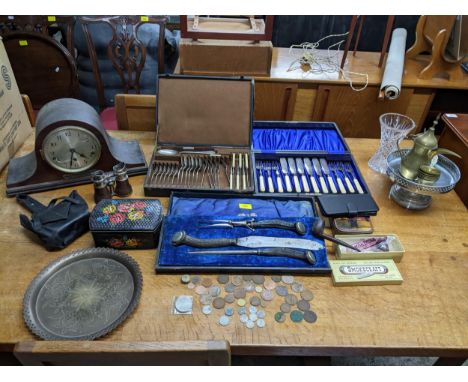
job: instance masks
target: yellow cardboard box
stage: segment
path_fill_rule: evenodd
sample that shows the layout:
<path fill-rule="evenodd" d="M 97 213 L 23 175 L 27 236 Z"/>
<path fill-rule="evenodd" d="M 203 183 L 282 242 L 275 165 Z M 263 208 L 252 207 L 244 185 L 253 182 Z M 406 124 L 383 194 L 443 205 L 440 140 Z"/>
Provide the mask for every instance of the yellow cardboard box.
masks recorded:
<path fill-rule="evenodd" d="M 6 165 L 26 139 L 32 133 L 32 128 L 27 115 L 10 63 L 1 38 L 0 36 L 0 170 Z"/>
<path fill-rule="evenodd" d="M 401 284 L 403 279 L 395 263 L 392 259 L 381 259 L 377 260 L 329 260 L 332 270 L 332 274 L 334 285 L 338 286 L 359 285 L 372 285 L 395 284 Z"/>

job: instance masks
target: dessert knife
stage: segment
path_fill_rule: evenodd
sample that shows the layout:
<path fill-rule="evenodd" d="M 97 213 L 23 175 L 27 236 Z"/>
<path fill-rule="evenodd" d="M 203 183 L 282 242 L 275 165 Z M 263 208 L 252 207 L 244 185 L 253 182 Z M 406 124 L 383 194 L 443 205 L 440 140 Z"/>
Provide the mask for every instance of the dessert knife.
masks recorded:
<path fill-rule="evenodd" d="M 299 193 L 301 192 L 300 183 L 299 185 L 299 180 L 296 174 L 296 168 L 294 158 L 291 158 L 291 157 L 287 159 L 289 166 L 289 170 L 293 177 L 295 189 L 296 192 Z"/>
<path fill-rule="evenodd" d="M 330 188 L 332 192 L 332 193 L 336 194 L 337 192 L 337 190 L 334 182 L 332 177 L 330 176 L 330 172 L 326 159 L 322 158 L 320 158 L 320 162 L 322 169 L 324 173 L 327 177 Z"/>
<path fill-rule="evenodd" d="M 304 165 L 301 158 L 296 158 L 296 166 L 299 174 L 300 174 L 303 187 L 304 191 L 309 194 L 310 190 L 307 179 L 305 175 L 304 169 Z"/>
<path fill-rule="evenodd" d="M 231 191 L 233 188 L 234 173 L 235 165 L 235 153 L 233 153 L 232 156 L 231 166 L 230 173 L 230 179 L 229 181 Z"/>
<path fill-rule="evenodd" d="M 256 167 L 257 171 L 258 169 L 259 179 L 259 186 L 260 192 L 265 192 L 265 185 L 263 173 L 262 167 L 262 163 L 261 162 L 257 162 Z"/>
<path fill-rule="evenodd" d="M 311 162 L 309 158 L 304 158 L 303 160 L 305 168 L 306 171 L 309 176 L 312 186 L 314 193 L 320 193 L 320 191 L 315 178 L 313 174 L 313 171 Z"/>
<path fill-rule="evenodd" d="M 278 165 L 276 164 L 275 163 L 274 169 L 275 169 L 277 184 L 278 188 L 278 192 L 282 193 L 284 192 L 283 187 L 282 180 L 278 169 Z"/>
<path fill-rule="evenodd" d="M 239 153 L 238 164 L 236 174 L 236 189 L 239 190 L 240 190 L 240 174 L 242 167 L 242 158 L 241 153 Z"/>
<path fill-rule="evenodd" d="M 246 186 L 244 187 L 245 189 L 250 186 L 250 179 L 249 162 L 249 157 L 247 153 L 245 153 L 244 156 L 244 165 L 246 177 Z"/>
<path fill-rule="evenodd" d="M 288 173 L 288 166 L 286 158 L 280 158 L 280 163 L 282 172 L 285 180 L 286 188 L 287 192 L 292 192 L 291 182 L 290 181 Z"/>
<path fill-rule="evenodd" d="M 328 189 L 326 185 L 325 179 L 323 178 L 320 164 L 319 160 L 316 158 L 312 158 L 312 162 L 316 173 L 318 175 L 322 190 L 323 193 L 328 193 Z"/>

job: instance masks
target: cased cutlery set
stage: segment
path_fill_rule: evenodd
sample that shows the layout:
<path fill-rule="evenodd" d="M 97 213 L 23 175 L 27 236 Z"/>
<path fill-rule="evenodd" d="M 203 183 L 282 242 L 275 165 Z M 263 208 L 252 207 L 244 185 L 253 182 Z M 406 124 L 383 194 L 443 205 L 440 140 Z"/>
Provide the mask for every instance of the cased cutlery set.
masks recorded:
<path fill-rule="evenodd" d="M 340 161 L 328 161 L 324 158 L 308 157 L 280 157 L 279 160 L 256 160 L 256 167 L 257 189 L 260 193 L 290 193 L 337 194 L 353 194 L 355 193 L 364 194 L 364 190 L 360 183 L 350 162 Z"/>

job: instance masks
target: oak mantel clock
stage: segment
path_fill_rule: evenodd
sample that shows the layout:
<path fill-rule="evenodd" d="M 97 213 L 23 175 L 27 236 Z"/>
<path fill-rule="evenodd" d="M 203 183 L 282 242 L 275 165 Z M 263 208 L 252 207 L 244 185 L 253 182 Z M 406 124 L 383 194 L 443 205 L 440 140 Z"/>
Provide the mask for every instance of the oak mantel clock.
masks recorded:
<path fill-rule="evenodd" d="M 37 113 L 35 147 L 31 153 L 11 160 L 8 167 L 7 188 L 7 195 L 11 196 L 21 193 L 30 193 L 87 183 L 91 182 L 90 173 L 97 170 L 111 171 L 113 166 L 120 162 L 126 163 L 128 174 L 145 174 L 147 168 L 145 158 L 137 141 L 122 141 L 109 136 L 102 125 L 98 114 L 91 106 L 80 100 L 68 98 L 62 98 L 48 103 Z"/>

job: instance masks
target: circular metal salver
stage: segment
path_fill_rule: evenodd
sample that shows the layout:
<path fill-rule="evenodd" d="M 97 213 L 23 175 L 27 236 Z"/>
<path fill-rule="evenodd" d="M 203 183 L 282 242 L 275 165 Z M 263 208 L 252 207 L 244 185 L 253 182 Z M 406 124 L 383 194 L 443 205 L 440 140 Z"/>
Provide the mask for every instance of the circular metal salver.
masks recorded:
<path fill-rule="evenodd" d="M 106 335 L 117 327 L 130 315 L 137 305 L 141 296 L 142 284 L 142 276 L 137 262 L 125 253 L 110 248 L 93 248 L 84 250 L 78 250 L 57 259 L 45 267 L 32 281 L 27 289 L 23 301 L 23 317 L 30 330 L 39 337 L 48 340 L 91 340 Z"/>

